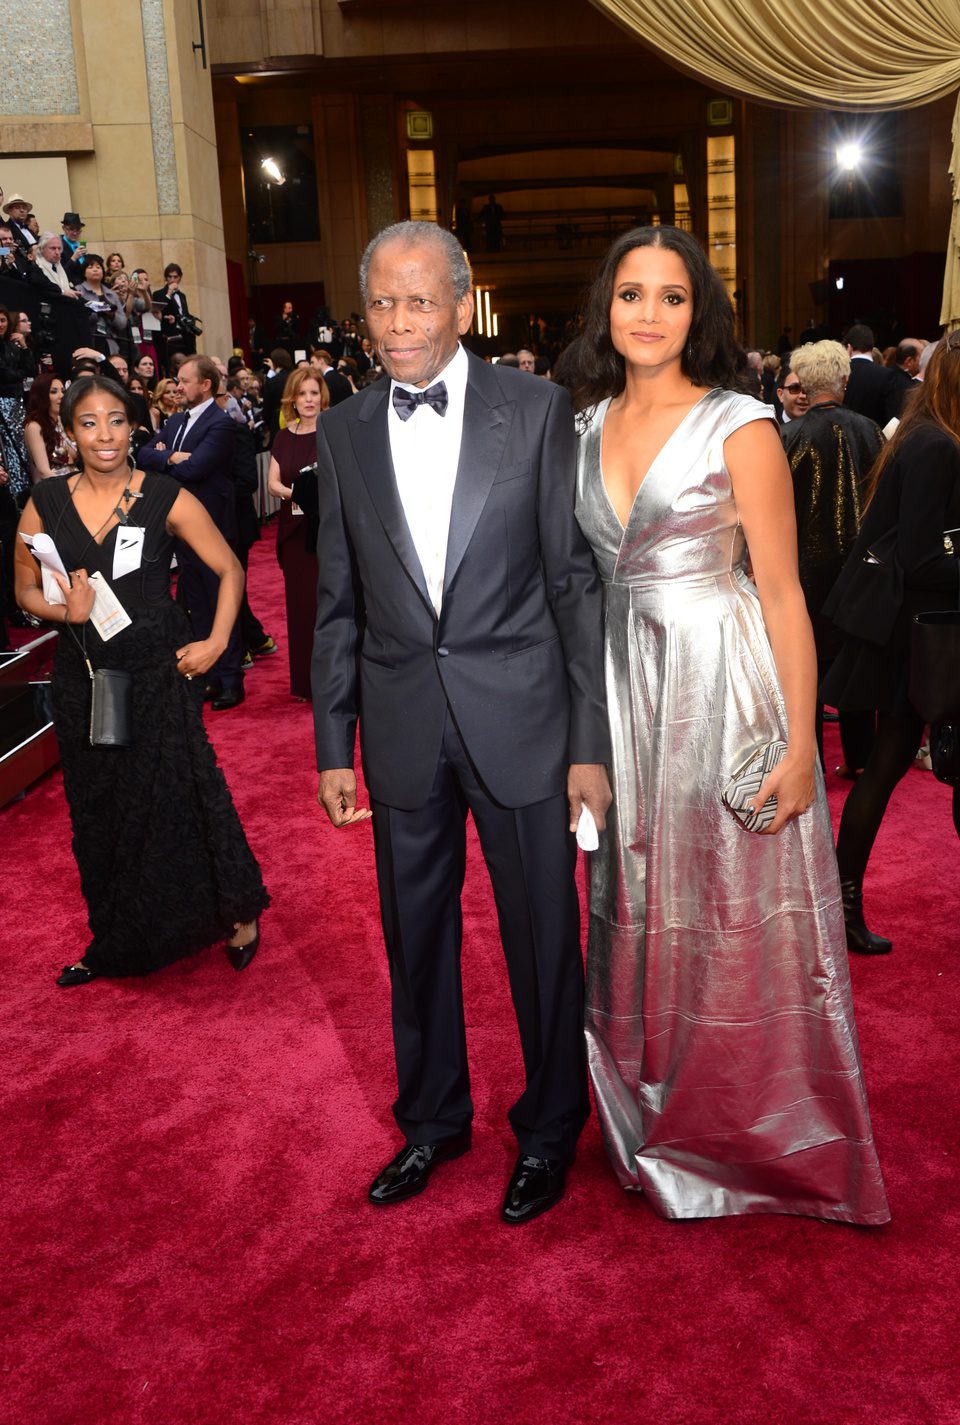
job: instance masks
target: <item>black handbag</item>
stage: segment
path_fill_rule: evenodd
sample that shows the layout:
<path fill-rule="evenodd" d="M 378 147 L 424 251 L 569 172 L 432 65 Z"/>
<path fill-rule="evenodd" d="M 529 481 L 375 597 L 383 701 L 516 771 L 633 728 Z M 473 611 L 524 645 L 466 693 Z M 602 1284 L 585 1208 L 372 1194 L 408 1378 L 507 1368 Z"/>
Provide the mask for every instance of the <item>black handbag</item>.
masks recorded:
<path fill-rule="evenodd" d="M 909 700 L 920 715 L 930 724 L 960 724 L 960 596 L 957 609 L 916 614 L 912 631 L 909 688 Z"/>
<path fill-rule="evenodd" d="M 878 646 L 884 646 L 889 640 L 903 605 L 904 593 L 904 575 L 898 556 L 898 527 L 894 526 L 870 545 L 862 555 L 852 554 L 824 603 L 822 612 L 843 632 Z"/>
<path fill-rule="evenodd" d="M 89 675 L 91 686 L 91 697 L 89 727 L 89 741 L 92 746 L 126 747 L 131 745 L 133 737 L 132 695 L 133 683 L 132 674 L 128 670 L 101 668 L 93 669 L 86 652 L 86 626 L 84 622 L 79 639 L 71 623 L 65 625 L 81 652 Z"/>
<path fill-rule="evenodd" d="M 132 675 L 126 670 L 99 668 L 93 671 L 91 679 L 91 704 L 89 738 L 91 745 L 123 747 L 129 746 L 132 741 Z"/>

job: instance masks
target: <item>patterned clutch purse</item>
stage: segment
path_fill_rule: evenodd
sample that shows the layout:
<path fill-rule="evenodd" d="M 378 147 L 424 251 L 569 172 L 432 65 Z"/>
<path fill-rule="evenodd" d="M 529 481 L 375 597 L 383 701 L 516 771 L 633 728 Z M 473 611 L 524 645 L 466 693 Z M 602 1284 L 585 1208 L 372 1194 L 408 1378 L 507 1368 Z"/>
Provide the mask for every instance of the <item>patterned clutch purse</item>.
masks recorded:
<path fill-rule="evenodd" d="M 772 795 L 762 807 L 752 811 L 747 808 L 754 806 L 754 799 L 770 771 L 780 763 L 787 751 L 786 742 L 775 740 L 753 749 L 748 758 L 738 770 L 734 772 L 722 793 L 722 801 L 747 831 L 762 832 L 771 825 L 777 813 L 777 799 Z"/>

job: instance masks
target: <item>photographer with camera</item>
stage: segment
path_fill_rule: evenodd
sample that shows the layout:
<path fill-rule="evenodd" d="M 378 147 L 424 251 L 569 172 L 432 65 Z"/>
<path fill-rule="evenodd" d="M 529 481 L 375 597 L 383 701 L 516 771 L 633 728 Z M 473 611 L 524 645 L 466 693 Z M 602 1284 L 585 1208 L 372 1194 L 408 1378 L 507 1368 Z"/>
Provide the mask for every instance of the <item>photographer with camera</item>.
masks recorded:
<path fill-rule="evenodd" d="M 181 288 L 182 270 L 177 263 L 169 263 L 164 270 L 164 286 L 155 290 L 152 297 L 160 316 L 163 348 L 161 354 L 165 366 L 169 367 L 169 357 L 175 353 L 192 356 L 196 353 L 196 339 L 202 332 L 202 323 L 189 310 L 187 299 Z"/>
<path fill-rule="evenodd" d="M 105 264 L 101 255 L 88 253 L 85 262 L 85 278 L 77 289 L 77 294 L 85 303 L 93 319 L 95 335 L 92 344 L 106 356 L 117 354 L 120 350 L 120 341 L 127 338 L 128 319 L 120 298 L 116 293 L 105 285 Z"/>

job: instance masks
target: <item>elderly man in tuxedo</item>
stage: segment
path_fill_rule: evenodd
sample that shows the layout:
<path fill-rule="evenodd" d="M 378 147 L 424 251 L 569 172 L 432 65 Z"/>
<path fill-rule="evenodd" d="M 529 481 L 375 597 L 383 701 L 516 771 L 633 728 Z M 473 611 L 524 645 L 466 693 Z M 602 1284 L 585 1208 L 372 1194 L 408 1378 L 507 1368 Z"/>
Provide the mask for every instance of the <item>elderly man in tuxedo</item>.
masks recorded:
<path fill-rule="evenodd" d="M 360 819 L 353 766 L 355 729 L 359 712 L 364 771 L 371 797 L 381 911 L 390 967 L 398 1093 L 393 1112 L 406 1144 L 376 1177 L 368 1195 L 376 1205 L 395 1204 L 422 1191 L 436 1166 L 470 1148 L 472 1116 L 460 976 L 461 908 L 466 812 L 472 813 L 496 896 L 501 936 L 519 1029 L 527 1085 L 508 1115 L 520 1148 L 501 1212 L 508 1223 L 526 1222 L 558 1202 L 588 1108 L 582 1028 L 582 974 L 573 830 L 585 805 L 601 829 L 609 800 L 599 578 L 574 518 L 575 431 L 566 392 L 530 375 L 484 364 L 459 344 L 474 313 L 470 265 L 453 235 L 429 223 L 401 223 L 375 237 L 360 266 L 367 327 L 390 379 L 331 409 L 318 425 L 319 583 L 312 686 L 321 802 L 335 827 L 348 827 Z"/>
<path fill-rule="evenodd" d="M 152 440 L 142 447 L 136 460 L 143 469 L 165 473 L 179 480 L 203 505 L 231 547 L 238 536 L 233 472 L 235 459 L 236 423 L 215 404 L 222 377 L 209 356 L 188 357 L 180 367 L 177 383 L 186 408 L 167 419 Z M 177 561 L 179 572 L 178 597 L 187 607 L 195 640 L 209 639 L 216 610 L 219 581 L 185 543 L 177 543 Z M 206 695 L 216 712 L 231 709 L 244 702 L 241 662 L 243 654 L 238 628 L 235 624 L 225 651 L 209 671 Z"/>

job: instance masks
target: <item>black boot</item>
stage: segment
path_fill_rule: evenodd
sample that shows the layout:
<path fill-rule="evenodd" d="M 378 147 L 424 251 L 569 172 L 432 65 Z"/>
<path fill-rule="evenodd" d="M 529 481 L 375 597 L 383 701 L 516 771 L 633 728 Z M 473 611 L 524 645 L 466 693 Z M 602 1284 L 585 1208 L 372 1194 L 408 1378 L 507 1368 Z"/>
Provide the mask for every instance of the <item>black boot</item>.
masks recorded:
<path fill-rule="evenodd" d="M 871 932 L 865 924 L 863 913 L 862 881 L 850 879 L 840 881 L 848 951 L 856 953 L 870 955 L 888 954 L 893 948 L 890 940 Z"/>

